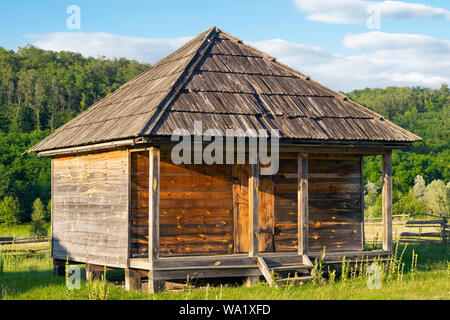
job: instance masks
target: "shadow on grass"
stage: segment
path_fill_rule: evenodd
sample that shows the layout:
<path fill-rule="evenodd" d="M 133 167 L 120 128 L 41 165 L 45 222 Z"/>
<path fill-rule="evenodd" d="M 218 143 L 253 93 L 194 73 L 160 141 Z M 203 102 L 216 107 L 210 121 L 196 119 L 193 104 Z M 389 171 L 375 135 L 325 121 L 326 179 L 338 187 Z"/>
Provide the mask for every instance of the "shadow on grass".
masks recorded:
<path fill-rule="evenodd" d="M 0 275 L 0 290 L 2 299 L 23 294 L 38 289 L 56 287 L 63 288 L 65 284 L 65 280 L 64 277 L 59 277 L 53 276 L 53 272 L 51 270 L 47 271 L 17 271 L 5 272 Z"/>
<path fill-rule="evenodd" d="M 446 252 L 442 246 L 434 245 L 414 245 L 410 244 L 406 246 L 405 253 L 403 259 L 406 265 L 407 271 L 411 265 L 412 257 L 412 252 L 418 255 L 418 262 L 417 267 L 418 271 L 446 270 L 448 268 L 449 256 L 450 258 L 449 247 Z M 398 251 L 400 253 L 404 249 L 405 245 L 401 244 L 400 243 Z"/>
<path fill-rule="evenodd" d="M 397 258 L 401 255 L 404 249 L 402 260 L 405 264 L 405 272 L 408 272 L 410 269 L 412 261 L 412 253 L 417 254 L 418 258 L 417 270 L 420 271 L 443 270 L 447 269 L 450 254 L 448 246 L 445 251 L 443 246 L 439 245 L 410 244 L 405 244 L 399 243 L 396 251 L 397 242 L 395 242 L 393 246 L 394 253 L 397 252 Z M 381 246 L 375 247 L 369 245 L 365 250 L 381 250 Z"/>

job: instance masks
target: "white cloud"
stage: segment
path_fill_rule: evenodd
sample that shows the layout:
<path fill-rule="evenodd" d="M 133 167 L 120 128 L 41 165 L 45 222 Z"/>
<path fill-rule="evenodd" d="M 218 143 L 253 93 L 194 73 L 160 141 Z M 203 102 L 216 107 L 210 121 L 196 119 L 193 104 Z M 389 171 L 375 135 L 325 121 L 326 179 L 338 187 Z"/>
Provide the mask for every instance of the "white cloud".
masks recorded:
<path fill-rule="evenodd" d="M 399 34 L 401 33 L 392 34 L 381 32 L 368 32 L 370 33 L 365 33 L 353 35 L 348 35 L 344 38 L 343 43 L 344 46 L 350 49 L 363 50 L 392 50 L 410 52 L 410 51 L 432 54 L 450 54 L 450 41 L 437 39 L 427 35 L 409 34 Z"/>
<path fill-rule="evenodd" d="M 332 56 L 320 47 L 294 43 L 281 39 L 274 39 L 270 40 L 253 42 L 248 43 L 262 51 L 267 52 L 276 57 L 283 57 L 284 62 L 289 65 L 300 65 L 307 64 L 312 65 L 322 63 L 329 61 Z"/>
<path fill-rule="evenodd" d="M 407 86 L 418 86 L 439 87 L 443 82 L 450 83 L 450 41 L 437 39 L 429 36 L 406 34 L 392 34 L 377 32 L 346 36 L 343 42 L 345 47 L 365 51 L 355 55 L 346 56 L 329 53 L 320 48 L 306 46 L 279 40 L 275 42 L 271 40 L 252 43 L 258 48 L 272 55 L 277 56 L 279 60 L 311 76 L 316 80 L 334 89 L 346 91 L 368 87 Z M 300 48 L 294 53 L 294 48 Z"/>
<path fill-rule="evenodd" d="M 34 40 L 34 45 L 45 50 L 78 52 L 86 56 L 91 56 L 95 57 L 104 56 L 108 58 L 123 57 L 130 59 L 135 59 L 141 62 L 154 63 L 158 61 L 182 46 L 192 38 L 186 37 L 167 39 L 141 38 L 114 35 L 106 33 L 65 32 L 53 33 L 41 35 L 30 35 Z"/>
<path fill-rule="evenodd" d="M 371 32 L 346 36 L 343 41 L 344 46 L 358 51 L 355 55 L 345 56 L 328 52 L 320 47 L 290 42 L 280 39 L 275 39 L 248 43 L 276 57 L 281 61 L 309 75 L 314 79 L 334 89 L 346 91 L 368 87 L 402 86 L 404 85 L 438 87 L 444 82 L 450 83 L 450 41 L 438 39 L 424 35 L 406 34 L 391 34 L 380 32 Z M 79 52 L 86 56 L 124 57 L 150 63 L 154 63 L 174 51 L 191 38 L 185 37 L 166 39 L 138 38 L 118 36 L 105 33 L 54 33 L 45 35 L 33 36 L 35 40 L 34 45 L 44 49 L 58 51 L 62 50 Z"/>
<path fill-rule="evenodd" d="M 298 9 L 304 12 L 308 13 L 307 19 L 313 21 L 337 24 L 364 24 L 372 13 L 371 8 L 378 8 L 381 13 L 381 19 L 445 19 L 450 20 L 450 11 L 443 9 L 417 3 L 410 3 L 398 1 L 375 1 L 353 0 L 294 0 Z"/>

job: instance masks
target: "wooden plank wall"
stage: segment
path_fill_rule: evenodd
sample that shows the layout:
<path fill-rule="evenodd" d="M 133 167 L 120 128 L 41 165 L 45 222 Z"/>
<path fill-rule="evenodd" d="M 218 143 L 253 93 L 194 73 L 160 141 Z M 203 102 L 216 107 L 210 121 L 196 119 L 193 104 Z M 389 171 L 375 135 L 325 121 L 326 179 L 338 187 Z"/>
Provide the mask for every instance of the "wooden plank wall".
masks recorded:
<path fill-rule="evenodd" d="M 160 256 L 192 255 L 209 255 L 233 253 L 233 203 L 232 180 L 232 165 L 184 165 L 178 166 L 171 163 L 170 154 L 162 152 L 161 156 L 160 181 Z"/>
<path fill-rule="evenodd" d="M 338 159 L 310 159 L 309 164 L 309 252 L 315 252 L 323 250 L 323 246 L 326 246 L 326 251 L 350 250 L 359 251 L 362 249 L 361 207 L 361 164 L 360 157 L 341 157 Z"/>
<path fill-rule="evenodd" d="M 297 206 L 298 200 L 297 198 L 298 184 L 297 161 L 296 154 L 294 159 L 280 159 L 280 168 L 278 174 L 275 178 L 274 189 L 274 205 L 275 227 L 278 231 L 275 235 L 275 252 L 296 251 L 298 247 L 298 230 L 297 219 L 298 213 Z"/>
<path fill-rule="evenodd" d="M 259 240 L 259 252 L 274 252 L 274 237 L 273 233 L 274 229 L 274 182 L 271 176 L 260 176 L 260 184 L 259 191 L 260 189 L 259 206 L 259 225 L 260 229 Z"/>
<path fill-rule="evenodd" d="M 309 252 L 319 252 L 326 246 L 326 251 L 349 250 L 360 251 L 362 247 L 361 212 L 361 166 L 360 157 L 332 155 L 321 156 L 310 155 L 308 168 L 309 174 L 308 184 L 309 192 Z M 297 219 L 297 161 L 293 155 L 292 159 L 280 159 L 280 170 L 274 186 L 275 198 L 275 226 L 280 231 L 275 236 L 275 248 L 276 252 L 289 251 L 296 251 L 298 247 L 297 236 L 298 232 Z"/>
<path fill-rule="evenodd" d="M 149 194 L 148 190 L 149 184 L 149 151 L 144 151 L 142 152 L 135 152 L 131 153 L 131 228 L 130 232 L 131 236 L 131 242 L 130 253 L 132 258 L 144 257 L 148 257 L 149 226 L 148 228 L 149 218 Z"/>
<path fill-rule="evenodd" d="M 52 253 L 54 258 L 66 260 L 67 256 L 72 261 L 115 267 L 126 267 L 128 258 L 127 246 L 128 238 L 128 151 L 115 151 L 111 152 L 52 159 L 53 171 L 52 181 L 53 185 L 53 244 Z"/>

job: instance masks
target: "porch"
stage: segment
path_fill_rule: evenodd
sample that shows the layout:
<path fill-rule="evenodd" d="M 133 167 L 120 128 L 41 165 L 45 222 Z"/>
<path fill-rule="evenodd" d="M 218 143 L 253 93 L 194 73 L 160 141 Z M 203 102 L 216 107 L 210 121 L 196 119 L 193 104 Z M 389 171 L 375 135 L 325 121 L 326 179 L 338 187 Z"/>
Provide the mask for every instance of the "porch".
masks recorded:
<path fill-rule="evenodd" d="M 326 241 L 322 242 L 326 253 L 325 264 L 340 264 L 343 257 L 351 261 L 379 258 L 387 259 L 392 252 L 392 223 L 391 214 L 392 185 L 391 152 L 387 150 L 382 151 L 383 159 L 383 249 L 376 251 L 365 251 L 364 237 L 363 208 L 362 154 L 355 150 L 350 154 L 333 155 L 302 152 L 281 154 L 280 158 L 295 162 L 296 173 L 285 173 L 283 178 L 292 179 L 295 174 L 296 186 L 296 229 L 290 236 L 296 237 L 290 247 L 281 247 L 280 251 L 275 250 L 275 246 L 280 247 L 276 241 L 274 225 L 268 226 L 264 215 L 272 210 L 260 206 L 264 199 L 261 195 L 263 177 L 259 176 L 259 164 L 249 165 L 248 175 L 243 177 L 247 184 L 248 201 L 244 207 L 249 216 L 245 223 L 237 226 L 238 217 L 234 208 L 232 250 L 226 254 L 202 253 L 189 253 L 171 252 L 166 247 L 162 254 L 160 243 L 161 235 L 167 239 L 168 234 L 161 234 L 162 228 L 166 233 L 167 227 L 161 228 L 161 194 L 167 195 L 168 189 L 161 190 L 161 184 L 168 185 L 161 181 L 161 149 L 151 147 L 148 151 L 148 166 L 144 166 L 148 172 L 148 182 L 152 187 L 148 189 L 148 222 L 145 223 L 148 233 L 140 244 L 141 252 L 151 253 L 146 256 L 134 256 L 130 253 L 127 271 L 127 284 L 140 283 L 140 278 L 149 276 L 151 287 L 157 289 L 166 280 L 181 280 L 198 278 L 247 277 L 250 282 L 262 276 L 270 282 L 270 273 L 274 271 L 300 273 L 306 278 L 310 276 L 312 264 L 316 258 L 321 256 L 322 252 L 317 245 L 311 249 L 310 243 L 311 239 L 310 229 L 319 223 L 310 222 L 310 188 L 309 159 L 343 159 L 358 158 L 361 165 L 358 178 L 361 186 L 358 190 L 361 202 L 358 202 L 360 215 L 356 221 L 362 230 L 352 230 L 346 246 L 339 250 L 339 246 L 328 248 Z M 240 185 L 244 184 L 232 169 L 234 173 L 232 179 Z M 344 174 L 336 173 L 340 177 L 355 176 L 354 172 Z M 328 216 L 331 224 L 336 218 L 337 214 L 333 214 Z M 353 237 L 359 234 L 360 239 L 352 244 Z M 183 241 L 178 241 L 176 248 L 183 247 Z M 332 231 L 340 231 L 338 222 Z M 184 237 L 174 237 L 174 242 Z M 232 207 L 240 207 L 239 202 Z M 350 197 L 356 193 L 348 192 Z M 349 225 L 347 221 L 341 225 Z M 355 221 L 350 226 L 354 227 Z"/>

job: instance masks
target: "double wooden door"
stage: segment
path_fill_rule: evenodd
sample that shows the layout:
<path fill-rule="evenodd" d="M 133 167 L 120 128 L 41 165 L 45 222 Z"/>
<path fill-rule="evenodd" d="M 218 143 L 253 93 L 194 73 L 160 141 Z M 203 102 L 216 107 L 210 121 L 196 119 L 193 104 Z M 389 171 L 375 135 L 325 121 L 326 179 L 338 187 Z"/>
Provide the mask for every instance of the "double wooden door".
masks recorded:
<path fill-rule="evenodd" d="M 233 165 L 233 193 L 234 227 L 234 249 L 235 253 L 244 253 L 249 251 L 250 236 L 249 221 L 249 200 L 248 185 L 251 169 L 250 165 Z M 274 182 L 271 176 L 260 176 L 259 183 L 259 248 L 260 252 L 275 252 L 275 243 L 274 239 L 276 230 L 274 222 Z"/>

